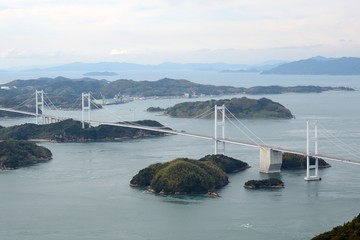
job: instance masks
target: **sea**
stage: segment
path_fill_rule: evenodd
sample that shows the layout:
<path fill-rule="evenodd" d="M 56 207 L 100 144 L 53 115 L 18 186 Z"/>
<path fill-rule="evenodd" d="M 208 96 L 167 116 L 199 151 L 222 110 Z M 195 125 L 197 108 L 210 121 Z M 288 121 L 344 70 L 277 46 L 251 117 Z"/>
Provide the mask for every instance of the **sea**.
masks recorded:
<path fill-rule="evenodd" d="M 214 143 L 208 140 L 173 135 L 161 137 L 111 142 L 67 143 L 38 142 L 53 152 L 53 159 L 49 162 L 15 170 L 0 172 L 0 240 L 86 240 L 90 239 L 103 240 L 203 240 L 231 239 L 258 240 L 264 239 L 289 240 L 309 239 L 353 219 L 360 213 L 360 166 L 342 162 L 328 161 L 332 167 L 319 170 L 322 181 L 304 181 L 306 170 L 284 171 L 274 174 L 259 173 L 259 149 L 227 144 L 226 155 L 245 161 L 252 167 L 239 173 L 229 175 L 230 184 L 219 190 L 220 198 L 215 198 L 204 195 L 174 196 L 160 196 L 129 186 L 130 179 L 142 169 L 153 163 L 164 162 L 181 157 L 197 159 L 214 152 Z M 145 112 L 148 107 L 168 107 L 181 102 L 238 97 L 259 98 L 265 97 L 280 103 L 291 110 L 295 119 L 277 120 L 259 120 L 240 119 L 226 122 L 226 138 L 256 142 L 306 152 L 306 122 L 310 124 L 310 151 L 314 151 L 314 126 L 317 121 L 319 139 L 318 143 L 319 153 L 347 159 L 360 161 L 360 76 L 308 76 L 286 75 L 263 75 L 255 73 L 223 73 L 207 71 L 172 71 L 164 72 L 146 71 L 138 72 L 126 71 L 107 80 L 112 81 L 120 78 L 152 81 L 164 78 L 184 79 L 203 84 L 239 86 L 244 87 L 277 85 L 286 86 L 308 85 L 353 87 L 356 91 L 332 91 L 320 93 L 290 93 L 274 95 L 258 95 L 210 96 L 192 99 L 177 98 L 136 100 L 126 104 L 112 105 L 91 112 L 92 119 L 103 121 L 127 121 L 153 119 L 173 129 L 209 135 L 214 135 L 214 120 L 199 118 L 190 119 L 174 118 L 156 113 Z M 0 84 L 19 79 L 62 76 L 72 78 L 82 78 L 82 72 L 0 72 Z M 273 190 L 248 190 L 243 187 L 246 180 L 265 179 L 276 176 L 284 182 L 286 188 Z M 0 126 L 10 126 L 35 121 L 35 118 L 0 118 Z M 81 111 L 66 111 L 58 110 L 61 115 L 81 118 Z"/>

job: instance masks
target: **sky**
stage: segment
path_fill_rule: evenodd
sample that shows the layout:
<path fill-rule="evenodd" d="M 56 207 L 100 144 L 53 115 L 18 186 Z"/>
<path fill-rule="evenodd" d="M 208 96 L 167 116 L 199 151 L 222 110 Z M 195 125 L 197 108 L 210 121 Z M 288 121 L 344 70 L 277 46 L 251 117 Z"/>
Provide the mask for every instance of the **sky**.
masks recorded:
<path fill-rule="evenodd" d="M 199 62 L 220 62 L 246 64 L 254 64 L 274 60 L 296 60 L 315 56 L 336 57 L 349 56 L 360 57 L 360 16 L 359 12 L 360 2 L 356 0 L 214 0 L 0 0 L 0 69 L 27 66 L 49 66 L 73 62 L 101 62 L 106 61 L 129 62 L 143 64 L 158 64 L 164 62 L 190 63 Z"/>

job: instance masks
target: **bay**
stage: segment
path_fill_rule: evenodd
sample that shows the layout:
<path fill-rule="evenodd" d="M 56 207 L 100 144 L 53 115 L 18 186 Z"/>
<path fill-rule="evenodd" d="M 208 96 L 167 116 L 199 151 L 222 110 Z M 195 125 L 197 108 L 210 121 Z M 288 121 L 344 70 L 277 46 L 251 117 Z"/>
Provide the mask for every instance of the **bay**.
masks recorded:
<path fill-rule="evenodd" d="M 259 154 L 257 149 L 226 145 L 227 155 L 246 161 L 253 167 L 243 172 L 230 175 L 230 184 L 219 191 L 221 198 L 212 198 L 205 196 L 159 196 L 129 187 L 129 180 L 141 169 L 155 162 L 164 162 L 179 157 L 199 158 L 213 152 L 214 144 L 210 141 L 178 136 L 161 137 L 119 142 L 83 143 L 39 143 L 53 151 L 54 159 L 47 163 L 11 171 L 0 171 L 0 239 L 175 239 L 307 239 L 352 219 L 360 213 L 360 189 L 359 180 L 360 166 L 334 162 L 329 162 L 333 167 L 319 171 L 323 180 L 318 182 L 304 182 L 305 171 L 286 171 L 273 175 L 259 173 Z M 240 120 L 267 144 L 305 151 L 306 141 L 306 120 L 319 120 L 319 152 L 359 160 L 360 129 L 359 91 L 349 92 L 333 92 L 316 94 L 290 94 L 249 96 L 255 98 L 267 97 L 288 107 L 296 117 L 291 120 Z M 154 119 L 174 129 L 212 135 L 214 123 L 212 119 L 179 119 L 146 112 L 146 108 L 152 106 L 169 107 L 185 99 L 150 99 L 143 101 L 136 101 L 126 104 L 109 106 L 92 112 L 92 118 L 107 121 Z M 226 74 L 216 75 L 208 81 L 208 73 L 203 73 L 203 78 L 195 74 L 188 77 L 199 82 L 209 82 L 218 85 L 238 85 L 242 84 L 250 86 L 261 85 L 289 85 L 293 83 L 304 85 L 311 83 L 315 85 L 348 86 L 359 89 L 358 77 L 298 76 L 266 76 L 250 74 L 231 76 Z M 272 176 L 281 178 L 285 184 L 285 189 L 253 191 L 242 188 L 244 184 L 249 179 L 263 179 Z M 226 134 L 229 138 L 249 140 L 238 130 L 240 123 L 235 126 L 226 122 Z M 30 118 L 2 118 L 0 125 L 7 126 L 35 120 Z M 63 111 L 64 115 L 80 118 L 81 111 Z M 190 101 L 206 100 L 210 98 L 203 98 Z M 235 96 L 223 96 L 218 98 L 229 98 Z"/>

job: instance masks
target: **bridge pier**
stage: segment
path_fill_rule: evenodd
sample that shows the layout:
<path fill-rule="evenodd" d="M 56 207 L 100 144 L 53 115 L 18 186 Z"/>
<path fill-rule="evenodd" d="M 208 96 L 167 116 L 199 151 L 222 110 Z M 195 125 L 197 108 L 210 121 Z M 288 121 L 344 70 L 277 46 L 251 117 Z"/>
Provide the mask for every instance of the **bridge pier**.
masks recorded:
<path fill-rule="evenodd" d="M 318 159 L 316 156 L 315 160 L 315 164 L 313 165 L 310 164 L 309 149 L 309 121 L 307 121 L 307 147 L 306 145 L 307 153 L 306 158 L 307 160 L 306 175 L 304 178 L 305 181 L 317 181 L 321 180 L 321 178 L 318 174 Z M 318 143 L 317 124 L 317 120 L 315 123 L 314 130 L 315 134 L 314 138 L 315 148 L 315 155 L 319 154 L 318 153 Z M 311 170 L 314 170 L 314 174 L 312 176 L 311 174 Z"/>
<path fill-rule="evenodd" d="M 225 124 L 226 112 L 225 105 L 219 106 L 215 105 L 214 108 L 215 127 L 214 132 L 215 152 L 215 154 L 221 154 L 225 155 L 225 142 L 219 142 L 218 139 L 218 127 L 221 127 L 221 135 L 224 140 L 225 138 Z M 220 118 L 220 122 L 218 118 L 218 116 Z M 218 115 L 220 112 L 220 116 Z"/>
<path fill-rule="evenodd" d="M 91 97 L 90 93 L 82 93 L 82 127 L 84 130 L 85 126 L 85 112 L 87 112 L 87 120 L 89 124 L 89 129 L 91 126 L 91 119 L 90 115 L 91 111 Z"/>
<path fill-rule="evenodd" d="M 39 118 L 40 119 L 43 121 L 40 123 L 44 123 L 44 118 L 42 116 L 44 113 L 44 92 L 43 90 L 39 91 L 37 89 L 35 93 L 36 101 L 36 107 L 35 112 L 36 110 L 35 120 L 36 124 L 40 124 Z M 39 107 L 41 110 L 41 114 L 39 114 Z"/>
<path fill-rule="evenodd" d="M 275 173 L 280 172 L 281 167 L 282 163 L 282 152 L 269 148 L 261 147 L 260 150 L 260 172 L 263 173 Z"/>

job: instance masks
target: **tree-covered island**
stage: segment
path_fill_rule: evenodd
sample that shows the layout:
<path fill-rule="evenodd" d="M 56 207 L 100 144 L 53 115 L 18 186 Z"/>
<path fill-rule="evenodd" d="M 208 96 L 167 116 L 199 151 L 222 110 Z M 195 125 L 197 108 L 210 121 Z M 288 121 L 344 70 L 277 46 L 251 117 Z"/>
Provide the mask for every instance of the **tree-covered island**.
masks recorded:
<path fill-rule="evenodd" d="M 281 169 L 284 170 L 289 170 L 306 169 L 306 156 L 298 155 L 290 153 L 283 153 L 282 156 L 282 164 Z M 328 168 L 332 166 L 324 160 L 320 158 L 319 160 L 318 158 L 318 167 L 321 168 Z M 314 157 L 310 157 L 310 164 L 313 165 L 315 164 L 315 159 Z"/>
<path fill-rule="evenodd" d="M 83 130 L 81 122 L 70 119 L 59 122 L 41 125 L 32 124 L 28 123 L 10 127 L 0 128 L 0 140 L 9 140 L 7 139 L 19 140 L 42 139 L 57 142 L 78 142 L 101 141 L 126 140 L 139 138 L 165 136 L 164 133 L 147 130 L 144 130 L 117 126 L 101 125 L 89 128 L 87 124 Z M 165 128 L 164 126 L 157 121 L 149 120 L 141 120 L 143 121 L 128 122 L 131 124 L 136 124 L 145 126 Z"/>
<path fill-rule="evenodd" d="M 257 180 L 251 180 L 247 181 L 244 185 L 245 188 L 250 189 L 273 189 L 284 188 L 284 183 L 280 179 L 274 178 L 269 178 L 271 179 Z"/>
<path fill-rule="evenodd" d="M 199 101 L 193 102 L 185 102 L 177 104 L 164 110 L 164 114 L 174 117 L 189 118 L 196 117 L 208 111 L 210 112 L 207 116 L 207 118 L 213 118 L 214 116 L 213 110 L 212 110 L 215 105 L 225 105 L 228 110 L 237 118 L 275 118 L 288 119 L 293 118 L 293 116 L 289 109 L 285 108 L 284 106 L 279 103 L 273 101 L 266 98 L 262 98 L 258 100 L 244 97 L 240 98 L 236 98 L 217 100 Z M 153 108 L 148 108 L 148 111 L 161 111 L 161 108 Z M 231 118 L 233 116 L 227 115 Z"/>
<path fill-rule="evenodd" d="M 52 153 L 46 148 L 27 141 L 0 141 L 0 170 L 10 170 L 39 163 L 47 162 L 52 159 Z"/>
<path fill-rule="evenodd" d="M 159 194 L 206 194 L 217 195 L 216 190 L 227 185 L 229 182 L 227 173 L 237 172 L 249 168 L 248 164 L 236 159 L 221 155 L 208 155 L 198 160 L 196 160 L 185 158 L 178 158 L 168 162 L 152 164 L 149 166 L 139 171 L 130 181 L 130 186 L 135 187 L 146 188 L 151 192 Z"/>

